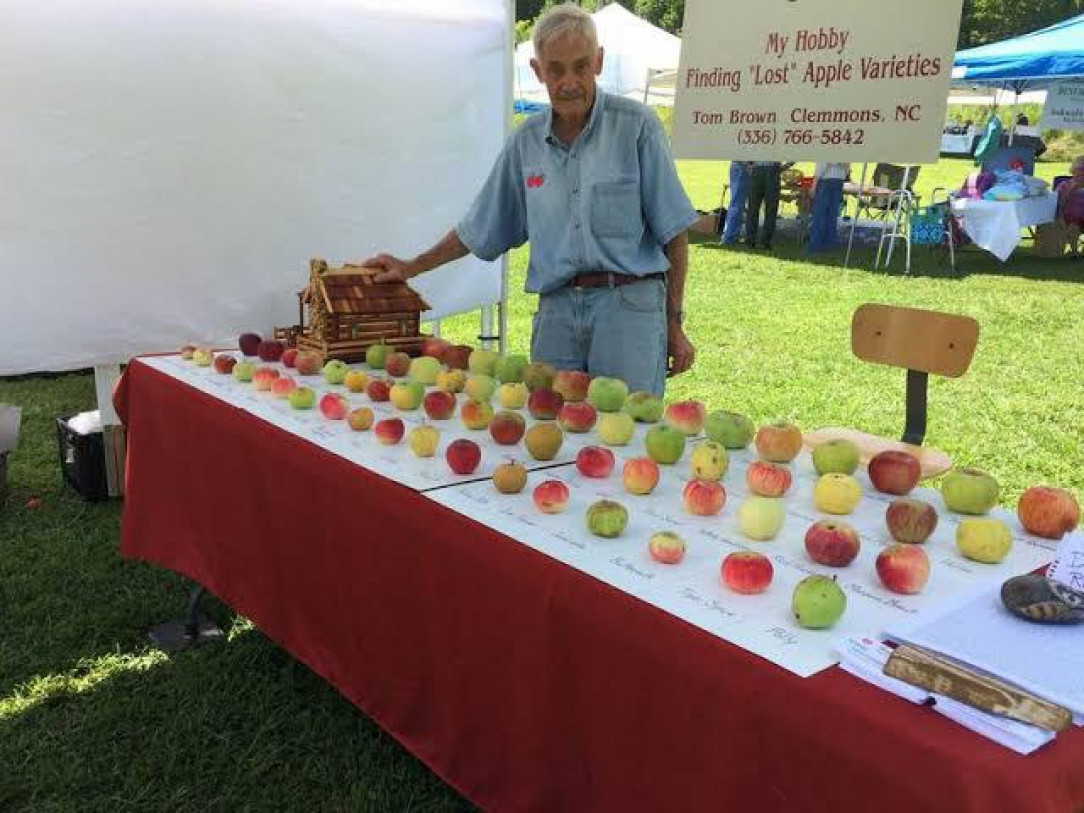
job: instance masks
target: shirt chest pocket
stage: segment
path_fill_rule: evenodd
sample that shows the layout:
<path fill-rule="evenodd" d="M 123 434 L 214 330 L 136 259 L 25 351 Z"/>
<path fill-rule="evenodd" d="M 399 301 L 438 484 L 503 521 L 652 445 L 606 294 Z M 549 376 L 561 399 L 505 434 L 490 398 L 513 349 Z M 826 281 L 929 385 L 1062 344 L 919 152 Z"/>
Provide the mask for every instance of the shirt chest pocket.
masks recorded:
<path fill-rule="evenodd" d="M 627 238 L 637 236 L 642 230 L 642 212 L 638 179 L 633 178 L 613 180 L 593 184 L 592 193 L 591 224 L 593 233 L 600 238 Z"/>

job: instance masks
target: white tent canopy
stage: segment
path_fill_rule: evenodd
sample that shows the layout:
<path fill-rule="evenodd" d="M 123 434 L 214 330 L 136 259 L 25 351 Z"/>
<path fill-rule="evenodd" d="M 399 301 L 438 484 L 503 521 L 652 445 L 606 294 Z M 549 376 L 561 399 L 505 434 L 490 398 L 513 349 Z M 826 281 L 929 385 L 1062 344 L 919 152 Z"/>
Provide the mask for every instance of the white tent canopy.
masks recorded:
<path fill-rule="evenodd" d="M 650 103 L 673 104 L 673 74 L 678 68 L 681 46 L 680 38 L 661 29 L 633 14 L 616 2 L 593 14 L 600 44 L 605 52 L 603 71 L 598 84 L 609 93 L 644 99 L 646 94 Z M 533 101 L 547 101 L 545 87 L 539 83 L 529 63 L 534 56 L 533 44 L 529 40 L 517 46 L 515 56 L 515 98 Z M 670 72 L 669 86 L 659 86 L 658 77 Z"/>

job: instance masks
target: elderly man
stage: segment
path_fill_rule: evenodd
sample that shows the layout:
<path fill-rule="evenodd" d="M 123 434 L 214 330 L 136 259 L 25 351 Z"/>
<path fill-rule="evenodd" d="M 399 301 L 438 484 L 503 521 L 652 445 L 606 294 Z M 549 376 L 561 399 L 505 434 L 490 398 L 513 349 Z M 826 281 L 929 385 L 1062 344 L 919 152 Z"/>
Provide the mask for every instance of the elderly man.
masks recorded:
<path fill-rule="evenodd" d="M 688 252 L 686 229 L 698 218 L 679 182 L 664 132 L 654 112 L 641 104 L 600 91 L 595 84 L 604 60 L 591 17 L 573 4 L 564 4 L 548 10 L 534 26 L 532 67 L 552 101 L 549 112 L 531 117 L 511 135 L 468 213 L 455 228 L 429 250 L 407 261 L 383 253 L 365 263 L 382 269 L 377 281 L 405 280 L 471 253 L 489 261 L 530 239 L 531 244 L 526 290 L 540 295 L 531 338 L 531 357 L 557 367 L 624 379 L 630 388 L 662 395 L 667 374 L 676 375 L 691 367 L 695 351 L 683 332 L 683 292 Z"/>

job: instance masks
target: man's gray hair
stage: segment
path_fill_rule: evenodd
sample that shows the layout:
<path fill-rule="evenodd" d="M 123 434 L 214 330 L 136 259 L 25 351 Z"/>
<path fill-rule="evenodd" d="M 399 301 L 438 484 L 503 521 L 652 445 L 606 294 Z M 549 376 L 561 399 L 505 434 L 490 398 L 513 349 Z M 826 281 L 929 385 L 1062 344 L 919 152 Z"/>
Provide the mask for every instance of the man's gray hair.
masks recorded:
<path fill-rule="evenodd" d="M 567 2 L 560 5 L 552 7 L 541 15 L 533 28 L 532 41 L 536 58 L 540 59 L 544 47 L 551 42 L 568 35 L 578 34 L 584 36 L 594 48 L 598 48 L 597 30 L 591 15 L 573 3 Z"/>

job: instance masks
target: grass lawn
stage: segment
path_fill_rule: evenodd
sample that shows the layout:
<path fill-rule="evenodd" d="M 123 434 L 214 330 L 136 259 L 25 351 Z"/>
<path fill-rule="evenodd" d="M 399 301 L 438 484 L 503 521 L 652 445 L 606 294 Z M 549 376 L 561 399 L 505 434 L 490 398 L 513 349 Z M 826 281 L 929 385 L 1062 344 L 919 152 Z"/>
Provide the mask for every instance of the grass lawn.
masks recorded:
<path fill-rule="evenodd" d="M 119 505 L 86 505 L 59 488 L 52 416 L 92 405 L 94 388 L 87 374 L 0 382 L 0 401 L 21 404 L 26 411 L 23 442 L 11 461 L 12 492 L 0 517 L 0 811 L 221 811 L 274 810 L 445 811 L 471 808 L 323 682 L 222 606 L 211 607 L 229 633 L 229 643 L 169 659 L 148 648 L 144 627 L 179 615 L 186 590 L 181 578 L 116 556 Z M 873 272 L 867 251 L 846 271 L 836 257 L 812 263 L 784 244 L 776 255 L 723 250 L 704 242 L 692 248 L 686 312 L 700 359 L 693 372 L 672 382 L 670 397 L 700 397 L 712 407 L 744 411 L 760 422 L 785 416 L 808 428 L 844 423 L 887 434 L 899 433 L 903 420 L 903 372 L 860 364 L 848 352 L 849 318 L 857 305 L 871 300 L 971 314 L 983 329 L 972 368 L 961 380 L 931 380 L 929 443 L 999 476 L 1006 506 L 1029 484 L 1049 481 L 1084 493 L 1084 396 L 1084 263 L 1036 260 L 1026 248 L 1004 266 L 980 251 L 965 251 L 956 277 L 918 250 L 914 274 Z M 723 175 L 722 163 L 683 162 L 681 174 L 698 208 L 714 207 Z M 510 300 L 511 347 L 525 352 L 533 301 L 517 292 Z M 968 165 L 949 161 L 921 170 L 918 190 L 957 185 Z M 477 333 L 477 319 L 462 317 L 445 322 L 445 335 L 470 342 Z M 512 290 L 521 291 L 527 251 L 519 249 L 511 258 Z M 32 494 L 44 500 L 37 511 L 23 507 Z"/>

